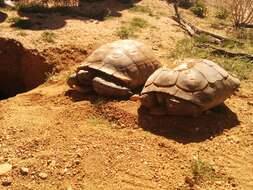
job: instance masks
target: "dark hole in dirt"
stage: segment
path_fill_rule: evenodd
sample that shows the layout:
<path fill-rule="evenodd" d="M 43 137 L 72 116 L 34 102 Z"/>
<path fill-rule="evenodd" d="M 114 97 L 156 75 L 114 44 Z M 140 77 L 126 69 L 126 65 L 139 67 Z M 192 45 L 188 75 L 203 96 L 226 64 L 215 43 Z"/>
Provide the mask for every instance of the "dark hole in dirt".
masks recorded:
<path fill-rule="evenodd" d="M 37 51 L 24 48 L 21 43 L 11 39 L 0 38 L 0 99 L 5 99 L 14 96 L 19 93 L 25 92 L 30 90 L 45 82 L 47 77 L 47 73 L 52 72 L 52 67 L 46 62 L 45 58 L 40 55 Z"/>

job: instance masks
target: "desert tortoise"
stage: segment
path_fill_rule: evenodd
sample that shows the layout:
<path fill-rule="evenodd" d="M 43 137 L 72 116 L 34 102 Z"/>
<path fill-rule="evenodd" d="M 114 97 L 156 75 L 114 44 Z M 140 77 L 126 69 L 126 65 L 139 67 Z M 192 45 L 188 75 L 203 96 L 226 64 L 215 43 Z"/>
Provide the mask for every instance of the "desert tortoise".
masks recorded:
<path fill-rule="evenodd" d="M 147 79 L 154 71 L 160 67 L 160 64 L 154 57 L 151 50 L 141 43 L 133 40 L 121 40 L 106 44 L 102 46 L 93 52 L 77 69 L 75 73 L 68 78 L 67 83 L 71 88 L 75 88 L 78 90 L 86 92 L 93 91 L 101 95 L 107 96 L 124 97 L 128 97 L 132 95 L 139 87 L 140 91 Z"/>
<path fill-rule="evenodd" d="M 222 68 L 213 62 L 208 60 L 193 59 L 183 60 L 180 65 L 172 69 L 162 67 L 156 71 L 149 77 L 141 94 L 141 102 L 143 106 L 148 108 L 151 114 L 160 115 L 182 115 L 197 116 L 202 112 L 221 104 L 237 90 L 240 84 L 239 80 L 231 75 Z"/>

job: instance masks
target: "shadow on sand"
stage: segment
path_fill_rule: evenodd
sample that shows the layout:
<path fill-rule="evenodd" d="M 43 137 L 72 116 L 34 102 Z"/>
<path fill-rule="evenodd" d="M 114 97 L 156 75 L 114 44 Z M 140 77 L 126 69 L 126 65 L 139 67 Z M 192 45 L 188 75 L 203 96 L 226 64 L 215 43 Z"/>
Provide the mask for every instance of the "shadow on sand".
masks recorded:
<path fill-rule="evenodd" d="M 211 138 L 221 134 L 224 130 L 232 128 L 236 126 L 240 123 L 238 119 L 236 114 L 230 110 L 227 106 L 223 105 L 215 108 L 210 111 L 209 114 L 204 114 L 196 118 L 189 117 L 169 116 L 152 116 L 148 113 L 146 109 L 142 107 L 138 109 L 138 120 L 139 126 L 145 130 L 157 135 L 165 137 L 169 139 L 173 139 L 178 142 L 186 144 L 193 142 L 200 142 Z"/>
<path fill-rule="evenodd" d="M 95 105 L 103 103 L 103 104 L 106 103 L 110 102 L 116 99 L 114 98 L 115 99 L 100 96 L 95 93 L 84 94 L 78 91 L 71 89 L 65 92 L 65 96 L 67 96 L 74 102 L 85 101 L 89 101 L 90 103 Z"/>
<path fill-rule="evenodd" d="M 6 19 L 8 15 L 2 12 L 0 12 L 0 23 L 4 22 Z"/>
<path fill-rule="evenodd" d="M 236 114 L 229 109 L 226 105 L 219 106 L 213 109 L 207 113 L 195 118 L 191 117 L 173 116 L 154 116 L 150 115 L 146 109 L 141 106 L 138 110 L 138 114 L 132 114 L 122 108 L 122 102 L 125 102 L 130 110 L 139 108 L 139 104 L 135 102 L 118 100 L 102 97 L 98 95 L 94 94 L 85 95 L 77 91 L 73 90 L 69 90 L 64 94 L 69 97 L 70 97 L 73 102 L 84 101 L 88 101 L 97 108 L 101 109 L 98 114 L 103 113 L 109 121 L 114 120 L 109 117 L 113 117 L 119 113 L 120 113 L 121 117 L 126 117 L 132 115 L 126 120 L 118 117 L 118 124 L 130 127 L 139 127 L 156 135 L 162 136 L 169 139 L 172 139 L 178 142 L 186 144 L 188 143 L 205 141 L 221 134 L 226 130 L 230 129 L 237 126 L 240 123 L 238 119 Z M 103 106 L 107 108 L 110 104 L 110 109 L 106 109 L 102 110 Z M 115 102 L 112 104 L 110 103 Z"/>
<path fill-rule="evenodd" d="M 79 6 L 67 7 L 62 7 L 48 8 L 40 6 L 34 6 L 34 5 L 26 7 L 20 8 L 18 12 L 20 16 L 28 18 L 21 21 L 21 26 L 18 22 L 18 27 L 20 28 L 33 30 L 58 29 L 64 27 L 66 24 L 66 20 L 71 19 L 83 20 L 84 21 L 92 19 L 102 21 L 108 17 L 108 16 L 113 17 L 120 17 L 121 15 L 120 11 L 133 7 L 133 5 L 142 0 L 136 0 L 129 3 L 123 3 L 118 0 L 106 0 L 102 1 L 98 1 L 92 2 L 80 1 Z M 14 23 L 13 27 L 17 27 Z"/>

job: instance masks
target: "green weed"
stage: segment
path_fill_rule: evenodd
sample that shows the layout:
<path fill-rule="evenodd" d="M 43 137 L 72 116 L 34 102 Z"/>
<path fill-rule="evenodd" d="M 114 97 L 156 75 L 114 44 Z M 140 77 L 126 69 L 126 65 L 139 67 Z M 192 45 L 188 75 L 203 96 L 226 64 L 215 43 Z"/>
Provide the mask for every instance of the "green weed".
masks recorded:
<path fill-rule="evenodd" d="M 56 38 L 56 37 L 55 33 L 48 31 L 44 31 L 46 32 L 43 32 L 41 36 L 42 36 L 42 40 L 47 42 L 50 43 L 54 43 Z"/>
<path fill-rule="evenodd" d="M 122 39 L 128 39 L 130 37 L 137 37 L 136 32 L 141 31 L 139 30 L 145 28 L 150 25 L 149 24 L 145 19 L 138 17 L 134 17 L 126 26 L 122 26 L 117 30 L 116 35 L 120 37 Z"/>
<path fill-rule="evenodd" d="M 140 28 L 144 28 L 148 26 L 149 24 L 148 23 L 145 19 L 138 17 L 134 17 L 131 21 L 130 23 L 131 27 L 135 29 Z"/>
<path fill-rule="evenodd" d="M 175 50 L 171 53 L 168 55 L 168 59 L 171 60 L 189 58 L 197 58 L 208 59 L 213 61 L 220 65 L 227 70 L 237 76 L 242 80 L 244 80 L 249 79 L 249 78 L 253 73 L 253 66 L 252 61 L 248 60 L 243 57 L 239 57 L 233 58 L 213 53 L 212 49 L 198 47 L 199 44 L 207 43 L 208 41 L 208 37 L 202 36 L 198 37 L 192 38 L 187 38 L 180 41 L 178 43 Z M 247 46 L 244 47 L 244 48 L 232 42 L 226 42 L 223 47 L 234 50 L 239 51 L 248 51 Z"/>
<path fill-rule="evenodd" d="M 15 17 L 8 19 L 8 22 L 11 23 L 11 27 L 13 27 L 21 29 L 30 29 L 33 25 L 33 24 L 30 20 L 26 19 L 23 19 L 19 17 Z"/>
<path fill-rule="evenodd" d="M 99 127 L 107 127 L 111 126 L 111 123 L 101 116 L 91 116 L 87 118 L 86 121 L 88 125 Z"/>
<path fill-rule="evenodd" d="M 215 16 L 216 18 L 225 20 L 229 15 L 229 11 L 225 8 L 221 7 L 219 8 L 218 8 L 215 14 Z"/>
<path fill-rule="evenodd" d="M 207 8 L 204 2 L 200 1 L 198 1 L 191 7 L 191 11 L 198 17 L 203 18 L 205 17 L 207 12 Z"/>
<path fill-rule="evenodd" d="M 232 32 L 232 36 L 238 39 L 246 41 L 249 41 L 249 44 L 250 42 L 252 47 L 253 41 L 253 34 L 252 29 L 246 29 L 240 28 L 242 29 L 236 29 L 233 31 Z"/>
<path fill-rule="evenodd" d="M 194 4 L 193 0 L 178 0 L 178 3 L 179 7 L 187 9 L 193 6 Z"/>
<path fill-rule="evenodd" d="M 191 170 L 192 170 L 193 178 L 195 181 L 197 183 L 203 180 L 213 181 L 218 177 L 213 168 L 210 164 L 204 161 L 197 157 L 194 157 L 192 161 Z"/>
<path fill-rule="evenodd" d="M 17 11 L 29 13 L 48 13 L 48 9 L 49 10 L 47 7 L 40 4 L 32 3 L 19 3 L 17 4 L 16 4 L 15 8 Z"/>
<path fill-rule="evenodd" d="M 20 31 L 20 32 L 16 34 L 19 36 L 23 36 L 24 37 L 28 35 L 28 34 L 22 31 Z"/>
<path fill-rule="evenodd" d="M 154 16 L 152 9 L 147 6 L 138 5 L 134 5 L 133 7 L 129 9 L 131 12 L 136 12 L 148 14 L 150 16 Z"/>
<path fill-rule="evenodd" d="M 133 37 L 134 35 L 134 30 L 130 27 L 123 26 L 121 27 L 117 30 L 116 35 L 120 37 L 122 39 L 128 39 L 129 37 Z"/>

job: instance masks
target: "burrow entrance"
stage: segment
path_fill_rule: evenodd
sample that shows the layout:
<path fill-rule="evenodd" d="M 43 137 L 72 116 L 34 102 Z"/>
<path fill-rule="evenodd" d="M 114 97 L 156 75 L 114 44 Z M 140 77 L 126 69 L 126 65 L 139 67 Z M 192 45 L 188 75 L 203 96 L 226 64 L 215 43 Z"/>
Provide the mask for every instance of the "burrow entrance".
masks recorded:
<path fill-rule="evenodd" d="M 19 93 L 25 92 L 30 90 L 45 82 L 47 77 L 47 73 L 52 72 L 52 66 L 46 62 L 45 58 L 38 53 L 38 52 L 34 50 L 26 49 L 22 46 L 22 44 L 12 39 L 0 38 L 0 99 L 5 99 L 16 95 Z"/>

